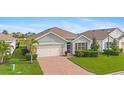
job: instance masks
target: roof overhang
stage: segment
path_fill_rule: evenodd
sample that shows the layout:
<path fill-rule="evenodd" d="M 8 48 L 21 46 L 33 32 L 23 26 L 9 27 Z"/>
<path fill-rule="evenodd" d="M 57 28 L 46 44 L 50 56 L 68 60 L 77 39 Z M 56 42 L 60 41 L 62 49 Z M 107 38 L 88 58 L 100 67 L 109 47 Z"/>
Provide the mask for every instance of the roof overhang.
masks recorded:
<path fill-rule="evenodd" d="M 61 36 L 51 31 L 47 33 L 36 38 L 35 39 L 37 40 L 44 37 L 45 36 L 49 34 L 52 34 L 58 37 L 67 42 L 69 41 L 67 40 Z"/>
<path fill-rule="evenodd" d="M 109 35 L 110 38 L 115 39 L 117 38 L 113 38 L 113 37 Z M 108 36 L 102 40 L 103 41 L 108 38 Z"/>
<path fill-rule="evenodd" d="M 87 37 L 83 35 L 81 35 L 79 36 L 72 41 L 73 42 L 82 37 L 86 38 L 87 40 L 92 41 L 92 40 Z"/>

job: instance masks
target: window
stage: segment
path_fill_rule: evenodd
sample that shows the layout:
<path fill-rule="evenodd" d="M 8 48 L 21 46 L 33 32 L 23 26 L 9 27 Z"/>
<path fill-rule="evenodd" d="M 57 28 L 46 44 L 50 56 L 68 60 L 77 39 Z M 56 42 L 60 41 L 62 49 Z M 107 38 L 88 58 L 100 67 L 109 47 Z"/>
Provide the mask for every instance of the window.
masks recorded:
<path fill-rule="evenodd" d="M 111 48 L 112 44 L 112 42 L 106 42 L 105 44 L 105 48 Z"/>
<path fill-rule="evenodd" d="M 83 50 L 87 49 L 87 43 L 75 43 L 75 50 Z"/>

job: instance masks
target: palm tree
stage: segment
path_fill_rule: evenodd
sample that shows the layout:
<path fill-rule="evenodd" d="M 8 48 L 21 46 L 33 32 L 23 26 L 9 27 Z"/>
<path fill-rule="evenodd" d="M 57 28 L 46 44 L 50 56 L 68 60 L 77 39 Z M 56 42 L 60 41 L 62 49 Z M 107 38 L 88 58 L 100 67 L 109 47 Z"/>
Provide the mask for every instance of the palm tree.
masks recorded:
<path fill-rule="evenodd" d="M 36 48 L 35 44 L 38 44 L 38 41 L 34 39 L 28 39 L 26 40 L 28 45 L 28 49 L 30 53 L 31 57 L 30 60 L 31 58 L 30 63 L 31 65 L 33 62 L 33 54 L 37 53 L 36 52 Z"/>
<path fill-rule="evenodd" d="M 1 61 L 0 62 L 3 63 L 4 62 L 4 58 L 5 60 L 7 56 L 11 54 L 10 51 L 10 50 L 12 46 L 4 41 L 5 40 L 0 40 L 0 49 Z"/>

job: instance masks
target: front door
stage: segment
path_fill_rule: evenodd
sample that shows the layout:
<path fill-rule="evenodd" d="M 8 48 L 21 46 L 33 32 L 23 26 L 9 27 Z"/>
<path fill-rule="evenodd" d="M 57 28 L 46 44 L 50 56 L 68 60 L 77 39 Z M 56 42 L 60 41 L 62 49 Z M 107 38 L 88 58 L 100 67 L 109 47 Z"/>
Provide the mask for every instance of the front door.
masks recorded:
<path fill-rule="evenodd" d="M 72 44 L 73 43 L 69 42 L 67 44 L 67 49 L 68 53 L 72 53 Z"/>

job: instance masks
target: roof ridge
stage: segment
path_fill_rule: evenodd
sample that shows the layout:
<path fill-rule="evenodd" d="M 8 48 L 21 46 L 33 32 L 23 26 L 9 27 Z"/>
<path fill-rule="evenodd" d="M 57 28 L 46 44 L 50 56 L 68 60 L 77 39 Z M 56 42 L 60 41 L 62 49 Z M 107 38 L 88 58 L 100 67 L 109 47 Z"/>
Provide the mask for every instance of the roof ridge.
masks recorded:
<path fill-rule="evenodd" d="M 116 29 L 120 29 L 118 27 L 114 27 L 112 28 L 108 28 L 98 29 L 88 30 L 85 32 L 89 31 L 93 31 L 96 30 L 94 31 L 101 30 L 107 30 Z"/>
<path fill-rule="evenodd" d="M 76 35 L 75 33 L 71 32 L 59 27 L 53 27 L 50 29 L 54 29 L 54 28 L 62 30 L 62 31 L 70 33 Z"/>
<path fill-rule="evenodd" d="M 55 33 L 59 35 L 65 37 L 63 38 L 67 38 L 68 35 L 69 39 L 71 37 L 75 37 L 77 35 L 75 33 L 62 29 L 58 27 L 54 27 L 47 29 L 34 35 L 28 38 L 36 38 L 40 36 L 41 35 L 51 32 Z M 63 36 L 63 35 L 64 35 L 65 36 Z M 70 36 L 69 37 L 69 35 L 70 35 Z"/>

